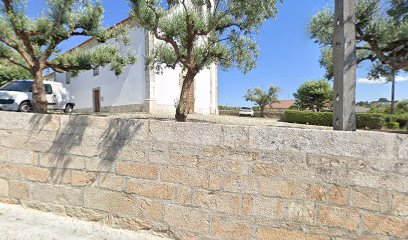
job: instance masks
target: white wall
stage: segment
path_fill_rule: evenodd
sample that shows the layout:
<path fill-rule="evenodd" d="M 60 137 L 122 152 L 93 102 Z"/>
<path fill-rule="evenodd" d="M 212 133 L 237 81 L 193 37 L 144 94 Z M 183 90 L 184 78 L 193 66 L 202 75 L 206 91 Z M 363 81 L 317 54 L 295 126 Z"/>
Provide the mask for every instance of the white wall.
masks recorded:
<path fill-rule="evenodd" d="M 129 49 L 136 53 L 137 59 L 136 63 L 125 68 L 123 72 L 120 76 L 115 76 L 114 72 L 110 71 L 109 67 L 100 68 L 99 76 L 93 76 L 93 71 L 82 71 L 77 78 L 71 78 L 71 83 L 67 86 L 68 88 L 75 98 L 76 105 L 76 109 L 84 109 L 93 108 L 93 89 L 100 88 L 101 94 L 101 107 L 117 106 L 139 104 L 144 104 L 145 96 L 145 64 L 144 60 L 145 50 L 145 34 L 143 30 L 136 28 L 132 28 L 129 32 L 132 41 L 130 46 L 124 46 L 122 49 L 122 53 L 127 53 Z M 65 73 L 62 77 L 60 73 L 57 77 L 57 81 L 65 82 Z M 117 44 L 114 40 L 110 40 L 107 44 Z"/>

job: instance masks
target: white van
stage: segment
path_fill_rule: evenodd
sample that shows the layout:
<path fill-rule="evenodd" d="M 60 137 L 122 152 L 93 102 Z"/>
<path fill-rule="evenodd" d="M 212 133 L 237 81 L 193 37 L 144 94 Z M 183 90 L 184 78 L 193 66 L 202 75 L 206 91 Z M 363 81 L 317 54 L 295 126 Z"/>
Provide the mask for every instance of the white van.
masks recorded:
<path fill-rule="evenodd" d="M 31 106 L 32 94 L 32 90 L 33 80 L 14 80 L 0 87 L 0 110 L 27 112 L 29 112 L 32 110 Z M 71 113 L 75 105 L 73 97 L 70 94 L 68 90 L 64 87 L 62 83 L 49 81 L 44 81 L 48 105 L 48 109 L 53 110 L 62 110 L 67 113 Z"/>

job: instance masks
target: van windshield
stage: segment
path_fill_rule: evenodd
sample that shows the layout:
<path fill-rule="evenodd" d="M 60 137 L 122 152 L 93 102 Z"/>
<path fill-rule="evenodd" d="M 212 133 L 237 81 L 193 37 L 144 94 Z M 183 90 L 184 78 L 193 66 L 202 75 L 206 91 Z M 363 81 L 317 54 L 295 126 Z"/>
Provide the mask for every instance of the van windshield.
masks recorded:
<path fill-rule="evenodd" d="M 32 92 L 32 82 L 30 81 L 14 81 L 7 83 L 0 87 L 0 90 L 6 91 L 10 91 L 27 92 Z"/>

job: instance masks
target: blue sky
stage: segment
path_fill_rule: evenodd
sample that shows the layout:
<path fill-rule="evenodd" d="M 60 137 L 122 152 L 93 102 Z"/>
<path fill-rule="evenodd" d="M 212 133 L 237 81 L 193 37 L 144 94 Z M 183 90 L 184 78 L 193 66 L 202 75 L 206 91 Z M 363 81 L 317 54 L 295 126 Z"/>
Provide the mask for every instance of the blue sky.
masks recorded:
<path fill-rule="evenodd" d="M 266 21 L 257 37 L 261 52 L 256 68 L 245 75 L 235 68 L 219 72 L 219 105 L 237 106 L 250 105 L 252 103 L 246 103 L 243 97 L 249 88 L 260 87 L 266 89 L 273 84 L 280 88 L 279 99 L 293 99 L 293 94 L 302 83 L 309 80 L 317 80 L 323 77 L 324 71 L 319 64 L 320 51 L 318 46 L 308 38 L 306 27 L 311 17 L 324 6 L 331 5 L 334 0 L 284 0 L 283 4 L 279 6 L 279 12 L 277 18 Z M 367 72 L 365 67 L 358 68 L 357 101 L 371 101 L 383 97 L 390 98 L 391 84 L 377 83 L 364 79 Z M 105 8 L 105 26 L 110 26 L 122 20 L 128 16 L 129 6 L 126 0 L 102 0 Z M 400 77 L 397 83 L 397 99 L 408 99 L 408 74 Z M 84 38 L 75 38 L 62 44 L 61 48 L 66 51 L 82 42 Z M 28 8 L 31 13 L 40 11 L 42 0 L 31 0 Z"/>

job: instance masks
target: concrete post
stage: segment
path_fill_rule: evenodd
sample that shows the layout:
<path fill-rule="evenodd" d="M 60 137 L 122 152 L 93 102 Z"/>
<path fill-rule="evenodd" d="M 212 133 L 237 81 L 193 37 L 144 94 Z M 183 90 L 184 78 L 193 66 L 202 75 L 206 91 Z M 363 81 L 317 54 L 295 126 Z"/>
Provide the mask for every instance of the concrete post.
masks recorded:
<path fill-rule="evenodd" d="M 356 116 L 355 112 L 356 90 L 356 43 L 355 20 L 355 15 L 354 0 L 336 0 L 335 7 L 335 18 L 334 41 L 333 45 L 334 49 L 333 57 L 334 61 L 334 117 L 333 121 L 334 130 L 349 131 L 356 131 Z"/>

